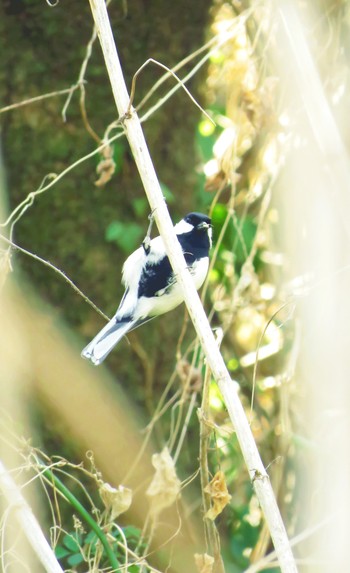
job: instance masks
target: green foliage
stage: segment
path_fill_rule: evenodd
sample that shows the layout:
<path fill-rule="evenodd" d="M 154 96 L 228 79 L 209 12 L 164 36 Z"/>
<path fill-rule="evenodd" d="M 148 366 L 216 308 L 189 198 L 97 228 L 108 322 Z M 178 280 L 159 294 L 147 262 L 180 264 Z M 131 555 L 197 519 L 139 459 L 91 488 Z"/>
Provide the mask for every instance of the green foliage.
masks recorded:
<path fill-rule="evenodd" d="M 137 217 L 146 217 L 148 212 L 149 212 L 149 204 L 147 198 L 144 196 L 137 198 L 132 201 L 132 207 Z"/>
<path fill-rule="evenodd" d="M 126 145 L 124 141 L 118 140 L 113 144 L 113 159 L 115 163 L 115 174 L 119 174 L 122 170 L 123 165 L 126 152 Z"/>
<path fill-rule="evenodd" d="M 75 568 L 76 571 L 80 570 L 79 565 L 95 558 L 96 554 L 98 554 L 100 568 L 107 567 L 109 563 L 108 557 L 105 552 L 98 537 L 94 531 L 89 531 L 86 535 L 75 531 L 64 535 L 60 544 L 56 546 L 55 551 L 56 556 L 64 567 Z M 125 551 L 120 547 L 124 546 L 124 540 L 120 529 L 113 525 L 109 530 L 110 545 L 118 563 L 122 564 L 125 560 Z M 134 550 L 139 542 L 141 533 L 139 529 L 131 525 L 123 528 L 122 529 L 128 548 Z M 139 567 L 131 565 L 129 569 L 130 572 L 137 571 Z"/>
<path fill-rule="evenodd" d="M 130 222 L 126 223 L 122 221 L 114 221 L 109 224 L 106 230 L 105 237 L 107 241 L 111 242 L 115 242 L 120 248 L 124 252 L 129 254 L 140 244 L 142 240 L 143 230 L 140 224 Z"/>
<path fill-rule="evenodd" d="M 71 567 L 78 565 L 84 561 L 83 555 L 81 551 L 82 543 L 82 535 L 76 532 L 74 532 L 65 535 L 62 540 L 62 544 L 56 546 L 55 551 L 56 556 L 62 563 L 66 562 L 67 565 Z"/>
<path fill-rule="evenodd" d="M 213 158 L 213 148 L 216 141 L 223 129 L 218 124 L 214 125 L 206 118 L 204 118 L 198 123 L 195 138 L 195 146 L 201 164 L 204 164 Z M 197 197 L 198 209 L 202 209 L 209 208 L 212 202 L 212 194 L 207 191 L 205 186 L 207 180 L 205 174 L 200 170 L 197 175 Z M 217 118 L 217 111 L 212 106 L 210 109 L 211 115 L 215 121 Z"/>
<path fill-rule="evenodd" d="M 115 242 L 124 253 L 129 254 L 141 244 L 145 230 L 144 222 L 146 217 L 149 212 L 149 204 L 145 196 L 134 198 L 131 204 L 136 216 L 142 218 L 142 224 L 136 222 L 116 220 L 112 221 L 107 227 L 105 234 L 105 239 L 109 242 Z M 165 184 L 161 184 L 163 194 L 166 201 L 170 203 L 174 202 L 174 196 L 169 188 Z"/>
<path fill-rule="evenodd" d="M 250 215 L 230 217 L 228 211 L 228 206 L 217 202 L 212 212 L 212 220 L 216 239 L 221 236 L 220 243 L 218 247 L 218 258 L 215 270 L 219 272 L 219 280 L 225 280 L 226 273 L 225 269 L 227 262 L 231 259 L 234 265 L 236 274 L 239 275 L 242 267 L 247 258 L 248 254 L 251 250 L 256 237 L 257 227 L 256 221 Z M 225 223 L 229 216 L 228 224 Z M 221 234 L 225 226 L 223 234 Z"/>
<path fill-rule="evenodd" d="M 164 197 L 166 201 L 170 204 L 174 203 L 175 201 L 175 197 L 171 190 L 170 189 L 165 183 L 161 182 L 160 181 L 160 186 Z"/>
<path fill-rule="evenodd" d="M 258 540 L 259 532 L 260 528 L 257 526 L 251 525 L 247 519 L 249 511 L 249 505 L 245 505 L 240 508 L 235 509 L 236 514 L 235 518 L 238 525 L 231 535 L 229 544 L 231 556 L 240 567 L 244 569 L 248 567 L 249 563 L 249 556 L 248 558 L 249 551 L 253 549 Z"/>
<path fill-rule="evenodd" d="M 206 118 L 199 122 L 197 129 L 196 136 L 196 145 L 200 155 L 202 161 L 205 162 L 210 160 L 213 156 L 213 147 L 219 135 L 222 130 L 219 126 L 215 126 Z"/>

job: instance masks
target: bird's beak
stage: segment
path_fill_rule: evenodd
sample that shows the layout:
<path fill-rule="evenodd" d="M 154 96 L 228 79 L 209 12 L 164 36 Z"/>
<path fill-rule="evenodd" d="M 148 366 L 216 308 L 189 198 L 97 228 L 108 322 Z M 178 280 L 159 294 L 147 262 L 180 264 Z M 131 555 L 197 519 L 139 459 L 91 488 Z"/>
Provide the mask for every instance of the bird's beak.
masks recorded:
<path fill-rule="evenodd" d="M 207 229 L 211 227 L 211 225 L 205 222 L 200 223 L 197 227 L 197 229 L 201 230 L 202 229 Z"/>

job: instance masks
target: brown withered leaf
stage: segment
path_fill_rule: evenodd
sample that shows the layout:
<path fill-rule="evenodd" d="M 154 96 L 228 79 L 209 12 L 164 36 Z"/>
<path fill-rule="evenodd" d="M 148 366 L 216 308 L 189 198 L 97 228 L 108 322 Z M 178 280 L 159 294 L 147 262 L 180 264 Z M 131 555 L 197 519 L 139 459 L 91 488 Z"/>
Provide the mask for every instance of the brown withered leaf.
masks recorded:
<path fill-rule="evenodd" d="M 193 366 L 186 360 L 180 360 L 177 364 L 176 368 L 180 378 L 183 385 L 186 385 L 188 393 L 195 392 L 200 392 L 202 388 L 203 382 L 201 371 L 197 368 Z"/>
<path fill-rule="evenodd" d="M 117 488 L 112 487 L 109 483 L 102 483 L 99 488 L 99 493 L 103 503 L 105 507 L 110 514 L 110 517 L 112 521 L 115 519 L 121 514 L 128 510 L 131 504 L 132 498 L 132 491 L 128 488 L 121 485 Z"/>
<path fill-rule="evenodd" d="M 165 446 L 161 453 L 152 455 L 152 463 L 155 469 L 155 473 L 151 483 L 146 492 L 151 501 L 151 511 L 156 514 L 173 504 L 179 495 L 181 483 L 176 474 L 175 465 L 169 451 Z"/>
<path fill-rule="evenodd" d="M 194 555 L 195 563 L 198 573 L 213 573 L 214 557 L 211 556 L 205 553 L 203 554 L 196 554 Z"/>
<path fill-rule="evenodd" d="M 225 477 L 224 473 L 220 469 L 214 476 L 210 483 L 206 487 L 204 491 L 210 495 L 212 506 L 207 512 L 204 517 L 213 520 L 220 514 L 231 499 L 231 496 L 228 492 L 226 484 Z"/>
<path fill-rule="evenodd" d="M 103 149 L 102 154 L 102 158 L 97 166 L 96 171 L 100 178 L 95 182 L 96 187 L 101 187 L 108 183 L 112 177 L 115 171 L 116 165 L 113 159 L 113 147 L 108 145 Z"/>

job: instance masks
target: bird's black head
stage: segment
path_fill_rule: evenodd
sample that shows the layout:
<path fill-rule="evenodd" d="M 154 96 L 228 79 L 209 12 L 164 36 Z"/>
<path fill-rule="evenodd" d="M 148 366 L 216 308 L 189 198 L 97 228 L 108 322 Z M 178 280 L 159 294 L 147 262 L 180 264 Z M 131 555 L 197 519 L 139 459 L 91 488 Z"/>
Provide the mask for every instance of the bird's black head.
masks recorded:
<path fill-rule="evenodd" d="M 176 234 L 184 252 L 194 259 L 208 256 L 212 241 L 212 237 L 211 220 L 208 216 L 198 212 L 191 212 L 184 217 L 175 227 Z"/>
<path fill-rule="evenodd" d="M 211 219 L 207 215 L 197 212 L 191 212 L 184 217 L 184 222 L 188 223 L 194 227 L 195 228 L 204 228 L 204 229 L 211 225 Z"/>

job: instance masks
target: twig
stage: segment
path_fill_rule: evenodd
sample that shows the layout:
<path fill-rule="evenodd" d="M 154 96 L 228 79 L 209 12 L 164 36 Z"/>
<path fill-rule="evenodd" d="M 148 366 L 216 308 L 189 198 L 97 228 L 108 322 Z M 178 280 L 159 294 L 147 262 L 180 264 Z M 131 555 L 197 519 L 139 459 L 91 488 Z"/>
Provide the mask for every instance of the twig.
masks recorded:
<path fill-rule="evenodd" d="M 42 100 L 61 95 L 70 94 L 74 92 L 80 85 L 76 84 L 68 88 L 44 94 L 27 99 L 17 103 L 11 104 L 0 109 L 0 114 L 31 104 Z"/>
<path fill-rule="evenodd" d="M 85 76 L 87 68 L 88 63 L 91 57 L 93 45 L 97 37 L 95 26 L 94 28 L 91 37 L 87 45 L 85 57 L 81 66 L 78 79 L 76 84 L 80 89 L 80 106 L 82 118 L 87 131 L 95 141 L 99 144 L 101 143 L 101 139 L 94 130 L 90 124 L 87 115 L 85 103 Z M 71 100 L 72 94 L 74 92 L 71 92 L 68 97 L 66 101 L 62 110 L 62 115 L 63 121 L 66 121 L 66 113 Z"/>
<path fill-rule="evenodd" d="M 63 570 L 59 564 L 50 546 L 43 533 L 39 524 L 26 501 L 22 495 L 17 485 L 9 474 L 0 460 L 0 487 L 9 505 L 10 510 L 12 510 L 18 521 L 32 548 L 45 569 L 49 573 L 63 573 Z"/>
<path fill-rule="evenodd" d="M 130 97 L 128 108 L 125 115 L 129 115 L 134 99 L 136 88 L 136 80 L 141 72 L 148 64 L 152 63 L 157 65 L 163 69 L 167 71 L 167 73 L 174 77 L 178 83 L 184 90 L 190 99 L 209 120 L 211 122 L 215 125 L 214 120 L 210 116 L 200 105 L 192 95 L 183 82 L 174 72 L 174 71 L 158 61 L 152 58 L 147 59 L 135 73 L 133 77 L 132 82 Z"/>
<path fill-rule="evenodd" d="M 124 132 L 121 132 L 109 138 L 110 131 L 121 125 L 121 120 L 119 119 L 108 126 L 102 142 L 95 150 L 80 158 L 58 174 L 48 174 L 43 181 L 37 190 L 29 193 L 25 199 L 13 210 L 6 221 L 0 224 L 0 227 L 6 227 L 14 218 L 19 213 L 14 222 L 15 223 L 19 220 L 27 209 L 32 206 L 37 195 L 45 192 L 55 185 L 61 179 L 82 163 L 100 153 L 118 139 L 124 136 Z M 77 83 L 66 89 L 25 100 L 17 104 L 13 104 L 4 108 L 0 109 L 0 113 L 23 106 L 42 99 L 68 93 L 69 94 L 61 113 L 64 121 L 66 121 L 66 112 L 73 94 L 78 88 L 83 89 L 84 77 L 88 60 L 90 56 L 90 52 L 94 38 L 93 34 L 88 45 L 86 54 Z M 142 123 L 148 120 L 150 116 L 154 113 L 179 89 L 188 81 L 209 58 L 213 51 L 219 46 L 227 41 L 231 37 L 227 34 L 224 39 L 217 43 L 218 44 L 202 58 L 190 72 L 153 106 L 142 115 L 140 119 Z M 172 75 L 168 72 L 154 85 L 154 89 L 159 86 L 160 81 Z M 44 181 L 49 178 L 53 178 L 51 182 L 44 186 Z M 94 139 L 98 139 L 97 133 L 95 135 Z M 139 107 L 145 103 L 144 99 Z M 82 116 L 85 111 L 82 110 Z"/>
<path fill-rule="evenodd" d="M 156 104 L 149 108 L 141 118 L 141 122 L 145 121 L 171 97 L 177 91 L 182 87 L 182 84 L 186 84 L 210 58 L 218 49 L 220 47 L 233 38 L 237 27 L 241 24 L 236 24 L 236 20 L 230 29 L 223 33 L 218 34 L 213 40 L 217 40 L 213 46 L 186 75 L 182 78 L 181 83 L 177 83 L 164 97 L 160 98 Z M 169 76 L 171 72 L 167 72 L 158 80 L 136 108 L 138 112 L 144 104 L 154 92 Z M 202 49 L 212 46 L 211 41 L 204 46 L 186 58 L 171 70 L 174 72 L 178 69 L 191 58 L 201 53 Z M 244 16 L 239 16 L 243 20 L 248 18 L 253 10 L 247 10 Z"/>
<path fill-rule="evenodd" d="M 262 342 L 265 336 L 267 330 L 269 326 L 280 312 L 290 304 L 295 304 L 295 300 L 290 300 L 282 304 L 270 317 L 264 326 L 259 338 L 257 346 L 256 354 L 256 358 L 254 363 L 252 381 L 252 390 L 250 410 L 250 420 L 252 420 L 253 411 L 255 395 L 257 379 L 257 371 L 259 363 L 259 352 L 261 348 Z"/>
<path fill-rule="evenodd" d="M 9 247 L 19 251 L 36 260 L 48 267 L 61 276 L 71 287 L 74 291 L 78 294 L 97 312 L 107 321 L 110 319 L 85 295 L 65 273 L 57 267 L 47 260 L 19 246 L 12 241 L 0 234 L 0 239 L 9 245 Z"/>
<path fill-rule="evenodd" d="M 178 437 L 180 432 L 183 437 L 183 429 L 186 424 L 183 420 L 185 403 L 187 403 L 191 382 L 191 378 L 195 367 L 198 367 L 200 345 L 197 343 L 194 348 L 193 355 L 188 373 L 182 379 L 182 390 L 178 400 L 173 406 L 171 412 L 171 427 L 168 445 L 170 452 L 173 452 L 176 442 L 178 442 L 176 449 L 176 454 L 173 456 L 175 461 L 181 450 L 181 437 Z M 193 391 L 191 401 L 185 419 L 189 421 L 191 416 L 194 404 L 193 399 Z M 181 360 L 177 363 L 176 370 L 180 375 L 179 367 Z"/>
<path fill-rule="evenodd" d="M 218 34 L 212 38 L 205 44 L 176 64 L 171 70 L 172 72 L 176 72 L 200 54 L 213 46 L 214 46 L 217 51 L 218 45 Z M 155 92 L 171 75 L 171 72 L 166 72 L 152 87 L 143 98 L 137 106 L 137 111 L 139 111 Z"/>
<path fill-rule="evenodd" d="M 71 171 L 84 162 L 93 157 L 104 149 L 108 145 L 123 135 L 124 134 L 117 134 L 108 141 L 103 143 L 93 151 L 82 157 L 70 165 L 60 173 L 58 175 L 54 174 L 48 174 L 44 179 L 41 185 L 36 191 L 30 192 L 24 200 L 15 208 L 4 222 L 0 223 L 0 227 L 7 227 L 20 212 L 20 216 L 22 216 L 25 210 L 34 203 L 35 198 L 39 195 L 45 192 L 55 185 L 59 180 L 65 176 Z M 43 186 L 44 181 L 49 178 L 53 179 L 49 183 Z M 20 218 L 16 218 L 16 223 L 19 219 Z"/>
<path fill-rule="evenodd" d="M 193 392 L 191 395 L 190 401 L 184 422 L 182 426 L 181 434 L 180 434 L 177 445 L 173 458 L 175 465 L 178 459 L 185 439 L 190 421 L 195 405 L 197 397 L 197 392 Z"/>
<path fill-rule="evenodd" d="M 283 573 L 295 573 L 297 569 L 286 532 L 269 479 L 262 462 L 246 416 L 235 387 L 219 350 L 191 276 L 189 272 L 168 211 L 155 171 L 137 114 L 133 108 L 130 109 L 130 115 L 126 115 L 130 100 L 125 83 L 104 0 L 90 0 L 90 5 L 96 26 L 119 115 L 123 118 L 124 128 L 152 210 L 167 253 L 181 289 L 190 315 L 210 368 L 222 394 L 231 419 L 257 496 L 265 516 Z"/>
<path fill-rule="evenodd" d="M 208 422 L 210 381 L 211 371 L 207 366 L 205 374 L 203 386 L 201 408 L 197 410 L 200 424 L 200 443 L 199 452 L 200 474 L 202 498 L 203 510 L 204 514 L 203 517 L 206 536 L 209 547 L 210 553 L 214 556 L 216 571 L 220 572 L 224 572 L 223 564 L 220 549 L 220 540 L 214 520 L 209 519 L 205 517 L 211 506 L 211 500 L 210 495 L 206 490 L 209 484 L 208 454 L 211 429 Z"/>

